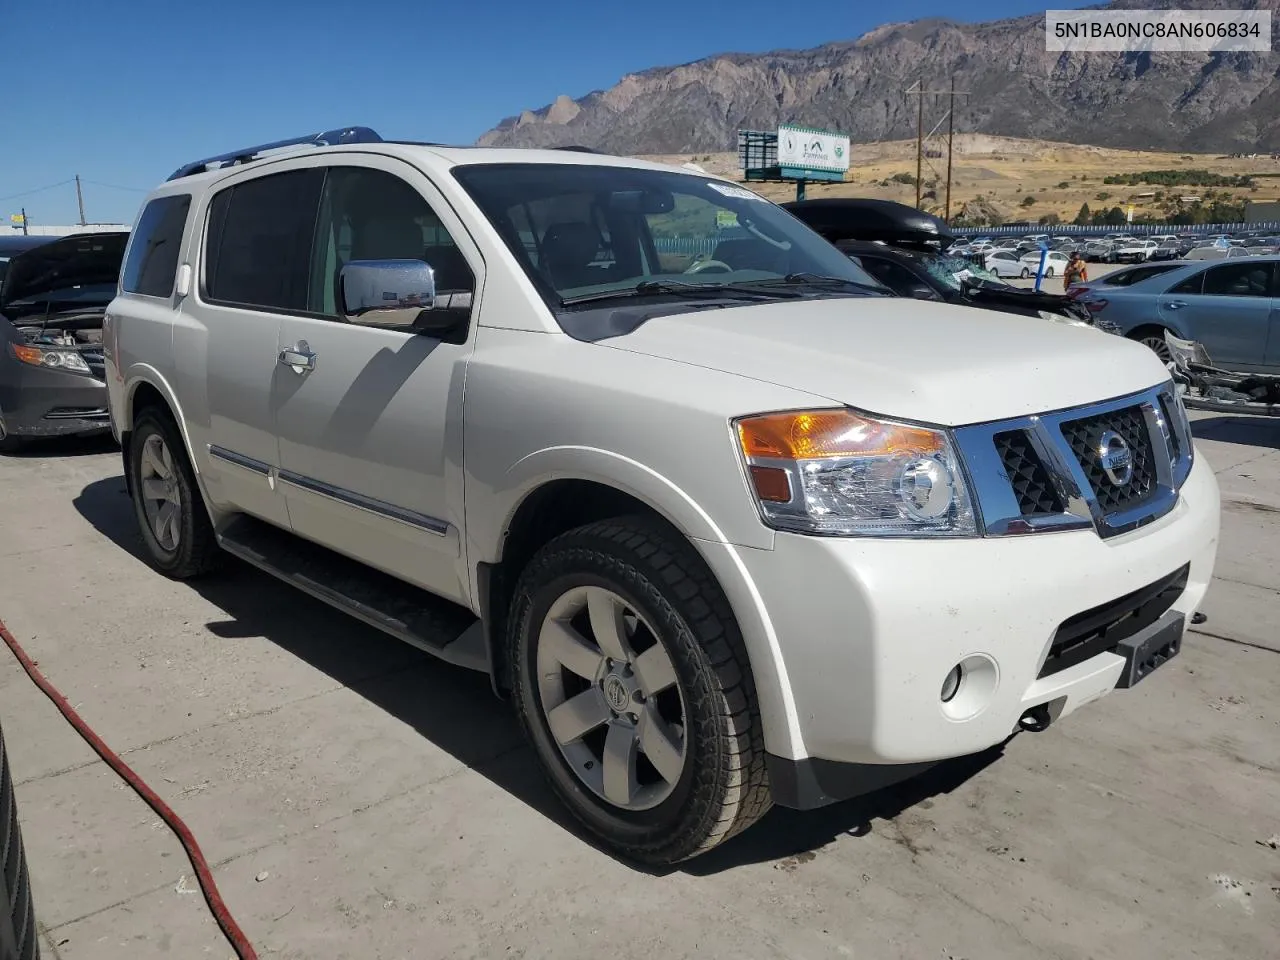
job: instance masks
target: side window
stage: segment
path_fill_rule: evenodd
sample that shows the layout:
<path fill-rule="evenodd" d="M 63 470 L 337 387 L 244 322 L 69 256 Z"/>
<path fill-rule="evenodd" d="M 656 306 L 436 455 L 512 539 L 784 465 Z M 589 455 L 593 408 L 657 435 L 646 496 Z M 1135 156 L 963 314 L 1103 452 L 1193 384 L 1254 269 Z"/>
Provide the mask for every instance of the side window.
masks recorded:
<path fill-rule="evenodd" d="M 912 287 L 921 285 L 921 281 L 909 270 L 898 264 L 876 257 L 864 257 L 862 263 L 866 270 L 874 277 L 897 293 L 902 294 Z"/>
<path fill-rule="evenodd" d="M 122 268 L 121 288 L 126 292 L 165 298 L 172 296 L 183 232 L 191 201 L 190 194 L 160 197 L 147 204 L 135 230 L 128 256 Z"/>
<path fill-rule="evenodd" d="M 307 311 L 331 317 L 340 316 L 339 281 L 342 268 L 349 262 L 361 260 L 402 259 L 424 260 L 433 268 L 438 301 L 450 308 L 469 309 L 475 277 L 455 241 L 423 196 L 402 179 L 384 171 L 355 167 L 329 167 L 321 200 L 307 287 Z"/>
<path fill-rule="evenodd" d="M 1178 294 L 1198 295 L 1202 293 L 1205 274 L 1204 270 L 1189 277 L 1172 287 L 1167 293 Z"/>
<path fill-rule="evenodd" d="M 298 311 L 306 309 L 309 256 L 320 190 L 325 175 L 322 167 L 269 175 L 238 184 L 216 194 L 211 202 L 207 228 L 205 271 L 205 296 L 212 301 L 267 309 Z"/>
<path fill-rule="evenodd" d="M 1241 297 L 1270 297 L 1271 263 L 1238 263 L 1212 268 L 1205 272 L 1203 294 L 1210 295 Z"/>

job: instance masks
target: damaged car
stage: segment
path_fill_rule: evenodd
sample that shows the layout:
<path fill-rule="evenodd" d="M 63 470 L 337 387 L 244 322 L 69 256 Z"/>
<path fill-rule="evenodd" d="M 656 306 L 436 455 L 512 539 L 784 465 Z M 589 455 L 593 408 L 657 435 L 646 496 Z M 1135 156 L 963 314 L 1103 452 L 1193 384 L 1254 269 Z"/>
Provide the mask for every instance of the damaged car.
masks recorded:
<path fill-rule="evenodd" d="M 10 259 L 0 291 L 0 451 L 13 452 L 30 438 L 105 433 L 111 430 L 106 402 L 102 337 L 103 315 L 115 293 L 128 232 L 77 234 L 38 245 Z"/>
<path fill-rule="evenodd" d="M 1243 373 L 1219 367 L 1201 342 L 1182 339 L 1167 330 L 1164 335 L 1171 359 L 1168 365 L 1186 407 L 1219 412 L 1244 413 L 1263 416 L 1280 416 L 1280 368 L 1274 373 Z"/>
<path fill-rule="evenodd" d="M 985 263 L 985 256 L 976 261 L 949 253 L 953 241 L 945 221 L 904 204 L 883 200 L 852 198 L 832 198 L 784 203 L 783 207 L 862 266 L 869 273 L 900 296 L 977 307 L 1057 321 L 1092 324 L 1092 313 L 1068 296 L 1020 288 L 1004 282 Z"/>

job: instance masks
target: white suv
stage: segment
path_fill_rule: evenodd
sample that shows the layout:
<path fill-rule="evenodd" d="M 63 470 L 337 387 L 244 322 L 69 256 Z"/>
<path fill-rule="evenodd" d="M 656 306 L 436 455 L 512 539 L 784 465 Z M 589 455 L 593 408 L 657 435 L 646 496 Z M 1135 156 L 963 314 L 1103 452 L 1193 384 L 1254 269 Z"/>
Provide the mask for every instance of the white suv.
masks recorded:
<path fill-rule="evenodd" d="M 271 151 L 252 148 L 184 167 L 148 197 L 135 226 L 105 334 L 111 412 L 149 561 L 169 577 L 194 577 L 228 552 L 442 659 L 490 673 L 497 692 L 511 698 L 551 784 L 575 816 L 616 851 L 645 862 L 673 862 L 707 850 L 757 820 L 772 803 L 808 809 L 892 783 L 943 759 L 980 751 L 1138 680 L 1175 654 L 1210 579 L 1218 536 L 1219 494 L 1165 369 L 1147 348 L 1087 328 L 894 297 L 798 220 L 741 186 L 693 171 L 583 152 L 452 148 L 387 142 L 358 127 Z"/>

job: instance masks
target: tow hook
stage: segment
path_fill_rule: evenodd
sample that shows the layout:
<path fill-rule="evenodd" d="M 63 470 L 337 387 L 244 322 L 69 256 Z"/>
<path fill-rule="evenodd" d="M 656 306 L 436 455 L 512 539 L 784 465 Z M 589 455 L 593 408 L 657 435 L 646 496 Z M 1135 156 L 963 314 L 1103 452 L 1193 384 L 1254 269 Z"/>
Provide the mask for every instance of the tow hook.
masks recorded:
<path fill-rule="evenodd" d="M 1045 703 L 1029 709 L 1022 715 L 1019 721 L 1020 729 L 1030 732 L 1042 732 L 1049 727 L 1053 719 L 1050 712 L 1049 704 Z"/>

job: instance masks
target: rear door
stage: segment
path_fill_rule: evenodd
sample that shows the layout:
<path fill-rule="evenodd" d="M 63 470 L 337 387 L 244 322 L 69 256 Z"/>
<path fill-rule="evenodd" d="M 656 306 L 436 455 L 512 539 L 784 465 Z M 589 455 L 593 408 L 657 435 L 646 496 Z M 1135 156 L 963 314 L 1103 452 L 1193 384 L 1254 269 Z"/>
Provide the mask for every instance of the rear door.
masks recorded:
<path fill-rule="evenodd" d="M 1269 319 L 1268 336 L 1265 358 L 1265 366 L 1266 372 L 1274 374 L 1280 373 L 1280 261 L 1273 261 L 1271 310 Z"/>
<path fill-rule="evenodd" d="M 195 295 L 184 304 L 182 322 L 174 327 L 174 350 L 180 380 L 204 393 L 189 409 L 205 414 L 194 422 L 187 418 L 197 456 L 205 460 L 204 472 L 209 496 L 220 507 L 253 515 L 283 527 L 289 526 L 286 505 L 273 480 L 280 459 L 272 395 L 272 383 L 281 376 L 278 362 L 280 327 L 284 314 L 305 304 L 309 252 L 323 170 L 312 168 L 239 178 L 213 194 L 208 204 L 201 278 Z"/>
<path fill-rule="evenodd" d="M 1216 365 L 1243 371 L 1258 371 L 1266 368 L 1272 316 L 1274 262 L 1245 259 L 1215 265 L 1184 280 L 1159 297 L 1158 308 L 1162 320 L 1184 336 L 1202 343 Z"/>

